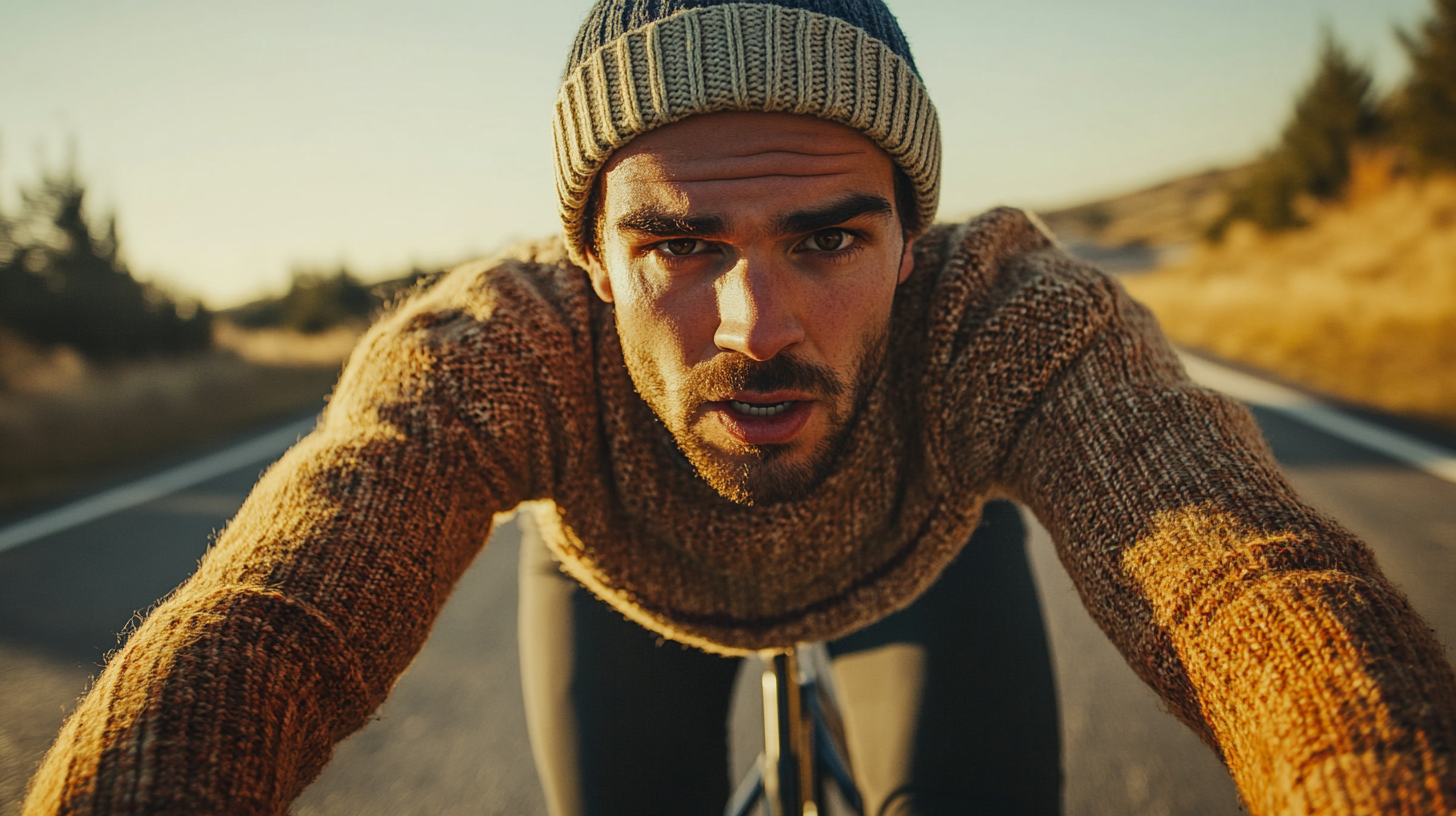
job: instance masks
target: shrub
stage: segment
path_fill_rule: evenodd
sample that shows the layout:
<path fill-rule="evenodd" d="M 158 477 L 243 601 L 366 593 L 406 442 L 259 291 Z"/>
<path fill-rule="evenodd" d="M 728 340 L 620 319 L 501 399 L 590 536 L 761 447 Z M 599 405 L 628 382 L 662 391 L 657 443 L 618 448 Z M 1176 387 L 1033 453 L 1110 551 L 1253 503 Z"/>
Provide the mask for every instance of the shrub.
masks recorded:
<path fill-rule="evenodd" d="M 344 266 L 331 273 L 302 269 L 294 269 L 288 292 L 284 296 L 256 301 L 233 309 L 226 315 L 234 324 L 246 328 L 287 328 L 307 334 L 318 334 L 342 325 L 364 325 L 389 303 L 392 298 L 418 283 L 430 281 L 439 276 L 440 272 L 415 268 L 406 274 L 371 286 L 363 283 Z"/>
<path fill-rule="evenodd" d="M 211 342 L 211 314 L 197 302 L 176 299 L 159 287 L 135 280 L 122 259 L 115 217 L 109 218 L 105 230 L 96 230 L 85 209 L 85 187 L 71 170 L 45 175 L 35 188 L 22 190 L 22 208 L 17 218 L 0 216 L 0 325 L 41 346 L 66 345 L 92 359 L 103 361 L 207 348 Z"/>

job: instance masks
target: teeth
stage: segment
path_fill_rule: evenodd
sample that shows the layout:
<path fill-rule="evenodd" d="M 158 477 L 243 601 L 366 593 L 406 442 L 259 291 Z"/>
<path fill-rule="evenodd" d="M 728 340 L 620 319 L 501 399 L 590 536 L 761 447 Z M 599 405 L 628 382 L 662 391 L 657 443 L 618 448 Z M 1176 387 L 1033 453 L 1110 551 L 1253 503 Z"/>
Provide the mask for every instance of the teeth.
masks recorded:
<path fill-rule="evenodd" d="M 787 410 L 793 403 L 788 401 L 766 406 L 762 406 L 729 399 L 728 404 L 734 411 L 743 415 L 764 417 L 777 415 Z"/>

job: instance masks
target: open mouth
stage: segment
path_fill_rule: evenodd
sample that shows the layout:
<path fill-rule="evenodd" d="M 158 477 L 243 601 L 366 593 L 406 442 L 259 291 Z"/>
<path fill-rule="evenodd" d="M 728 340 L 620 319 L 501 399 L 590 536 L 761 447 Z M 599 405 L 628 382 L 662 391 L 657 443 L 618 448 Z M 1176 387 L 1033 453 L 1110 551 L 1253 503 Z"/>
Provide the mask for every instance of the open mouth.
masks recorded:
<path fill-rule="evenodd" d="M 732 400 L 726 400 L 731 410 L 741 415 L 747 416 L 764 417 L 775 416 L 784 412 L 794 405 L 794 401 L 785 401 L 769 404 L 758 404 Z"/>
<path fill-rule="evenodd" d="M 772 445 L 789 443 L 802 430 L 814 411 L 815 401 L 811 399 L 782 399 L 783 394 L 771 394 L 763 401 L 748 401 L 732 398 L 708 404 L 710 413 L 715 414 L 724 429 L 739 443 L 751 445 Z"/>

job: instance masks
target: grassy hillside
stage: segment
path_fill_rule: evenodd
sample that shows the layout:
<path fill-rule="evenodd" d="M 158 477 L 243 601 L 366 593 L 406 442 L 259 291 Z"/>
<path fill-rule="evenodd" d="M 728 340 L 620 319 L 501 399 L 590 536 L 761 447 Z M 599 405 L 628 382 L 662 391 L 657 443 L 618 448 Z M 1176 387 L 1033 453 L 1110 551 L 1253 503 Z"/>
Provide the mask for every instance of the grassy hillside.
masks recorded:
<path fill-rule="evenodd" d="M 216 315 L 211 322 L 212 347 L 186 354 L 101 362 L 61 345 L 40 346 L 0 327 L 0 483 L 0 515 L 82 490 L 273 422 L 322 408 L 352 347 L 374 313 L 409 288 L 437 277 L 439 271 L 415 269 L 396 279 L 366 287 L 345 270 L 330 274 L 297 273 L 288 293 Z"/>
<path fill-rule="evenodd" d="M 1064 240 L 1108 249 L 1141 246 L 1157 249 L 1186 248 L 1198 241 L 1206 230 L 1226 209 L 1231 191 L 1246 181 L 1252 172 L 1251 165 L 1207 170 L 1109 198 L 1039 214 L 1049 227 Z"/>
<path fill-rule="evenodd" d="M 242 331 L 220 321 L 217 325 L 217 348 L 185 356 L 99 365 L 87 362 L 70 349 L 38 350 L 9 335 L 0 335 L 0 476 L 0 514 L 89 487 L 142 466 L 300 413 L 321 409 L 357 333 L 347 329 L 311 336 L 280 330 Z"/>
<path fill-rule="evenodd" d="M 1272 235 L 1261 233 L 1246 224 L 1237 224 L 1219 246 L 1200 246 L 1180 262 L 1123 281 L 1135 296 L 1150 306 L 1174 341 L 1255 366 L 1348 400 L 1456 427 L 1456 177 L 1438 177 L 1425 181 L 1399 180 L 1378 191 L 1361 190 L 1354 201 L 1314 211 L 1308 228 Z"/>
<path fill-rule="evenodd" d="M 1113 273 L 1144 272 L 1185 256 L 1227 207 L 1231 193 L 1250 176 L 1251 166 L 1207 170 L 1101 200 L 1038 213 L 1046 223 L 1071 251 Z"/>

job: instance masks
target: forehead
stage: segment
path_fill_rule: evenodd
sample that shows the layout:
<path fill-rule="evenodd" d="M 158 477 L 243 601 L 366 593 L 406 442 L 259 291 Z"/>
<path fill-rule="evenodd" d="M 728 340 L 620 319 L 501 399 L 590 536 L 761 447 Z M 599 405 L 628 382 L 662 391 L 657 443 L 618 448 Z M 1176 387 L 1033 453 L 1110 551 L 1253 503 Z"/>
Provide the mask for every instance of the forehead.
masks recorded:
<path fill-rule="evenodd" d="M 812 117 L 780 113 L 728 112 L 696 116 L 643 134 L 615 153 L 601 174 L 604 209 L 618 212 L 647 202 L 694 210 L 706 207 L 746 207 L 756 210 L 780 209 L 795 201 L 824 196 L 841 196 L 847 192 L 871 192 L 887 196 L 893 185 L 893 163 L 885 152 L 863 135 L 850 128 Z"/>

